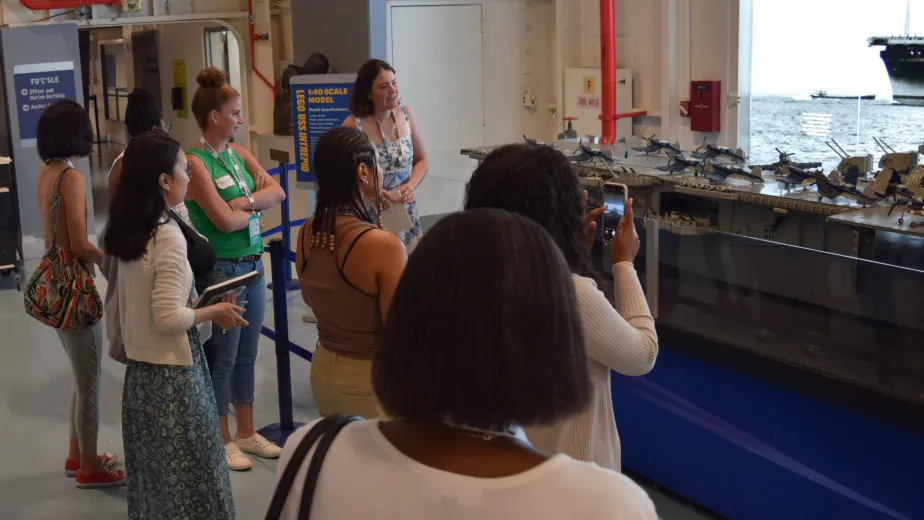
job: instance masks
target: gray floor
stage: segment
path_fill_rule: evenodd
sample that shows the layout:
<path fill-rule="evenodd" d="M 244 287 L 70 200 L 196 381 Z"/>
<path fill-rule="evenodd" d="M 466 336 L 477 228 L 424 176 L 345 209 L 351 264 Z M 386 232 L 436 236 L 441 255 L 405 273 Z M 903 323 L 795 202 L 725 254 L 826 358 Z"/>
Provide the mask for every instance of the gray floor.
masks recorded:
<path fill-rule="evenodd" d="M 0 333 L 3 337 L 0 350 L 0 417 L 3 432 L 0 447 L 0 493 L 3 509 L 0 518 L 27 520 L 65 519 L 82 520 L 123 519 L 127 517 L 124 490 L 77 490 L 72 479 L 65 477 L 62 468 L 67 453 L 68 431 L 68 404 L 72 381 L 70 367 L 54 332 L 23 313 L 21 293 L 5 289 L 0 279 Z M 254 468 L 247 473 L 231 473 L 238 518 L 245 520 L 263 518 L 274 488 L 276 462 L 254 459 Z M 102 369 L 100 451 L 122 452 L 120 398 L 124 372 L 123 366 L 105 356 Z M 278 418 L 274 347 L 271 341 L 262 337 L 256 368 L 256 392 L 255 421 L 259 426 L 276 422 Z M 299 421 L 310 421 L 318 416 L 309 384 L 310 363 L 291 355 L 295 418 Z M 302 323 L 301 317 L 308 311 L 297 292 L 289 296 L 287 312 L 291 341 L 312 350 L 317 338 L 316 326 Z M 682 504 L 652 490 L 661 518 L 671 520 L 705 518 Z M 102 195 L 96 200 L 104 200 L 105 171 L 114 152 L 107 150 L 102 161 L 94 159 L 94 191 Z M 265 323 L 273 324 L 273 313 L 269 305 Z M 102 293 L 106 282 L 97 278 Z M 105 218 L 98 214 L 98 225 Z"/>

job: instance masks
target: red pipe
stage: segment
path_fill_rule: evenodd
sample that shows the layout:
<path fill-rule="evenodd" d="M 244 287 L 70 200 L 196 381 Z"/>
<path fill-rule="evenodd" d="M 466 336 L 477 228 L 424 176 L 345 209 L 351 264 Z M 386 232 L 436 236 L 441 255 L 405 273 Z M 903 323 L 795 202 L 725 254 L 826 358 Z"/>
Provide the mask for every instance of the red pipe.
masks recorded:
<path fill-rule="evenodd" d="M 615 24 L 615 0 L 600 0 L 601 46 L 601 70 L 602 82 L 601 111 L 602 129 L 601 144 L 608 145 L 614 144 L 616 139 L 616 122 L 621 119 L 647 115 L 647 111 L 641 110 L 622 113 L 617 113 L 616 98 L 616 47 Z"/>
<path fill-rule="evenodd" d="M 601 144 L 610 145 L 614 143 L 616 138 L 616 69 L 615 28 L 615 0 L 600 0 L 601 67 L 602 85 L 601 105 L 602 113 L 600 117 L 602 121 L 602 127 Z"/>
<path fill-rule="evenodd" d="M 70 9 L 92 5 L 116 5 L 121 4 L 122 0 L 20 0 L 21 4 L 28 9 L 35 11 L 40 11 L 52 9 Z"/>
<path fill-rule="evenodd" d="M 616 114 L 614 117 L 615 120 L 626 118 L 630 118 L 643 116 L 647 115 L 647 110 L 637 110 L 629 112 Z"/>
<path fill-rule="evenodd" d="M 275 84 L 264 76 L 257 67 L 256 61 L 255 46 L 256 41 L 268 41 L 270 36 L 266 33 L 260 34 L 255 33 L 255 18 L 253 10 L 253 0 L 248 0 L 249 26 L 250 53 L 251 57 L 251 66 L 252 72 L 266 84 L 272 92 L 275 99 L 276 93 Z"/>

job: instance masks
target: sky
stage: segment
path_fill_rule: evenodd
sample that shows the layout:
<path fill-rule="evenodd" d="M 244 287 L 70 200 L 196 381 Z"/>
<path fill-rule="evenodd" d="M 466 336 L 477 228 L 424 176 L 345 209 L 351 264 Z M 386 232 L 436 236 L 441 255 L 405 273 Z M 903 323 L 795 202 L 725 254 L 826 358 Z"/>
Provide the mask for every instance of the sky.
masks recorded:
<path fill-rule="evenodd" d="M 826 90 L 829 94 L 858 95 L 874 94 L 879 98 L 890 98 L 891 88 L 885 67 L 879 56 L 880 47 L 868 47 L 866 39 L 871 36 L 899 35 L 904 32 L 907 0 L 753 0 L 752 57 L 752 95 L 777 95 L 808 94 L 817 90 Z M 911 0 L 910 33 L 924 36 L 924 0 Z"/>

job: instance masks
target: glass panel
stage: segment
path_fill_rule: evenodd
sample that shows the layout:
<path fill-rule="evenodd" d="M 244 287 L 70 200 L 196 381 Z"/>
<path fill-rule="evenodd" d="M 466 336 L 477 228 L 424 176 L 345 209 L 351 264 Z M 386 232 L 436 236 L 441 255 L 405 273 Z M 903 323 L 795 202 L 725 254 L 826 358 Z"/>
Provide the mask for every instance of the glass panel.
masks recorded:
<path fill-rule="evenodd" d="M 924 345 L 921 340 L 924 329 L 924 272 L 751 238 L 715 232 L 688 237 L 660 230 L 659 261 L 659 323 L 736 348 L 779 360 L 908 400 L 924 399 Z"/>

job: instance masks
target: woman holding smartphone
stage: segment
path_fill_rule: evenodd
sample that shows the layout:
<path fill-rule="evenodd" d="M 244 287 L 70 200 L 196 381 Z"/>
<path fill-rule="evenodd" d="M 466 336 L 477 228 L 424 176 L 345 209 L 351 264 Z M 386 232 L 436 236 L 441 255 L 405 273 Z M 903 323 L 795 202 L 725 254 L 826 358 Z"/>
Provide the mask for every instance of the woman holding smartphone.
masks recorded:
<path fill-rule="evenodd" d="M 625 212 L 617 226 L 611 244 L 611 270 L 615 287 L 615 303 L 611 304 L 597 287 L 587 259 L 597 227 L 596 220 L 607 208 L 602 207 L 585 214 L 586 195 L 567 158 L 552 147 L 518 144 L 498 148 L 487 157 L 473 174 L 467 187 L 465 209 L 488 208 L 502 209 L 526 216 L 542 225 L 554 238 L 571 268 L 583 325 L 593 392 L 592 406 L 580 413 L 550 426 L 529 428 L 525 431 L 531 443 L 540 450 L 566 454 L 577 459 L 596 463 L 602 467 L 618 471 L 621 467 L 621 452 L 610 391 L 610 369 L 625 375 L 644 375 L 653 368 L 658 352 L 658 344 L 653 319 L 633 265 L 640 243 L 636 233 L 630 199 L 624 202 Z"/>

